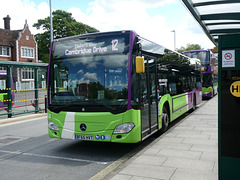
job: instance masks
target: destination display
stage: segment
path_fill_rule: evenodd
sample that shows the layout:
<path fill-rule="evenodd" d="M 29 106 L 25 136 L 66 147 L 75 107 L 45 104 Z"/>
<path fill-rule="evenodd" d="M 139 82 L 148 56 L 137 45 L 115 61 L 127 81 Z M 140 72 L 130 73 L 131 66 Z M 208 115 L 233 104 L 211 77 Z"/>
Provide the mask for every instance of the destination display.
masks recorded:
<path fill-rule="evenodd" d="M 54 52 L 54 57 L 57 58 L 63 58 L 79 56 L 98 55 L 110 54 L 117 53 L 123 53 L 125 49 L 125 38 L 121 36 L 120 37 L 116 36 L 106 37 L 98 37 L 82 39 L 77 38 L 75 39 L 69 40 L 66 42 L 62 41 L 55 43 Z"/>

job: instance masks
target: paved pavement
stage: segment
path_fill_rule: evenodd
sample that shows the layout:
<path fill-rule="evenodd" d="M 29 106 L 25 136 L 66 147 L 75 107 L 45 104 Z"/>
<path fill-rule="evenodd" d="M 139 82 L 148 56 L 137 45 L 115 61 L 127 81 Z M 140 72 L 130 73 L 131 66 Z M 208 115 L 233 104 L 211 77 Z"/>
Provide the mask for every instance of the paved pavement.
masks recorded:
<path fill-rule="evenodd" d="M 128 160 L 113 171 L 110 176 L 108 174 L 108 179 L 115 180 L 161 180 L 165 179 L 170 180 L 218 180 L 218 97 L 216 96 L 210 100 L 203 102 L 198 109 L 183 119 L 175 126 L 170 129 L 130 159 Z"/>
<path fill-rule="evenodd" d="M 39 112 L 41 113 L 28 113 L 20 115 L 13 116 L 12 118 L 6 118 L 0 117 L 0 125 L 5 124 L 13 123 L 21 121 L 31 120 L 36 118 L 45 117 L 47 116 L 47 113 Z"/>

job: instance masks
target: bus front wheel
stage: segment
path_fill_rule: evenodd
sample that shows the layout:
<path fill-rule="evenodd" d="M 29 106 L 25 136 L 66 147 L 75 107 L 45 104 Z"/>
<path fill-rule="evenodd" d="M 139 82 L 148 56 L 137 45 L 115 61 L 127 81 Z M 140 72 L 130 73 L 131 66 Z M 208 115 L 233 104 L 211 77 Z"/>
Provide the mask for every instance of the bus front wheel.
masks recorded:
<path fill-rule="evenodd" d="M 162 112 L 162 132 L 166 132 L 168 128 L 169 123 L 170 121 L 169 120 L 169 116 L 167 108 L 164 106 Z"/>

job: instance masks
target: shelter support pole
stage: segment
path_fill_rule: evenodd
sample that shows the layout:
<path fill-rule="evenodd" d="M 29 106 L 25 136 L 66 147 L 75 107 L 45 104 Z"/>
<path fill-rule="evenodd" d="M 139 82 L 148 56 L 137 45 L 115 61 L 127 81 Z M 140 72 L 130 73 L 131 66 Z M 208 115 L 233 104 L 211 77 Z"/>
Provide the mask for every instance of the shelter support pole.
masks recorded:
<path fill-rule="evenodd" d="M 38 93 L 38 69 L 36 68 L 34 69 L 35 77 L 35 82 L 34 80 L 35 84 L 34 83 L 35 91 L 35 110 L 39 110 L 39 103 L 38 96 L 39 98 Z"/>
<path fill-rule="evenodd" d="M 12 93 L 11 84 L 11 67 L 9 66 L 7 66 L 7 81 L 6 85 L 7 91 L 7 97 L 8 111 L 7 109 L 8 113 L 8 118 L 11 118 L 12 116 L 12 100 L 13 102 L 12 98 L 12 94 L 11 91 Z"/>

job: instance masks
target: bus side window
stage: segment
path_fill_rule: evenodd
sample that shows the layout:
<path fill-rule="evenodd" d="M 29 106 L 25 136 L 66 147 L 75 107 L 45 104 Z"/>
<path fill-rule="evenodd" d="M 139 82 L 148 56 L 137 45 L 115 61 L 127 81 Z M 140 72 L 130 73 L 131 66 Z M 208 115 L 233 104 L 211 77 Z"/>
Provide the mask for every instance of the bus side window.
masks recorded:
<path fill-rule="evenodd" d="M 160 96 L 164 95 L 168 93 L 167 88 L 167 82 L 166 85 L 162 83 L 163 84 L 158 83 L 161 85 L 158 85 L 157 92 L 159 96 Z"/>
<path fill-rule="evenodd" d="M 177 83 L 177 90 L 176 94 L 180 94 L 184 92 L 183 89 L 184 91 L 183 82 L 179 80 Z M 184 85 L 185 85 L 185 84 L 184 83 Z"/>
<path fill-rule="evenodd" d="M 176 83 L 170 82 L 169 85 L 169 93 L 172 95 L 176 95 L 177 93 L 177 88 Z"/>

